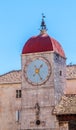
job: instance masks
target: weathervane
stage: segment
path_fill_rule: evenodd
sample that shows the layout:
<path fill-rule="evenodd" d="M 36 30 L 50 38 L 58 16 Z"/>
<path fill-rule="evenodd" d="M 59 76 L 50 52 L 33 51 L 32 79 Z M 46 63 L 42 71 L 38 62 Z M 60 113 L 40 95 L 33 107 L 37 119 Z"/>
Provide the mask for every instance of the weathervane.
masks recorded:
<path fill-rule="evenodd" d="M 44 19 L 45 18 L 46 18 L 44 14 L 42 12 L 42 16 L 41 29 L 40 30 L 42 34 L 46 32 L 47 30 L 46 25 Z"/>

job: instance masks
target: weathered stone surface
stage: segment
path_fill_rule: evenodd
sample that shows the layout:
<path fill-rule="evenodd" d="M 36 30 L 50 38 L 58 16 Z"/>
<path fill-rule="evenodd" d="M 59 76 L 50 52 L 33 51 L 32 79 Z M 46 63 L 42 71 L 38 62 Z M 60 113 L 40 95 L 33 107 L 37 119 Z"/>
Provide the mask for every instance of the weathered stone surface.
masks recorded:
<path fill-rule="evenodd" d="M 58 122 L 55 115 L 52 114 L 54 107 L 60 100 L 64 92 L 65 84 L 66 83 L 65 80 L 66 67 L 65 64 L 65 59 L 58 55 L 58 58 L 55 53 L 51 52 L 47 52 L 45 53 L 35 53 L 34 55 L 32 54 L 27 54 L 22 56 L 22 98 L 21 102 L 22 100 L 21 119 L 21 129 L 40 129 L 59 129 Z M 24 69 L 30 62 L 36 58 L 37 57 L 41 57 L 49 61 L 51 68 L 51 74 L 48 80 L 42 84 L 40 85 L 35 85 L 35 86 L 31 83 L 30 85 L 28 81 L 27 83 L 27 79 L 25 75 L 24 77 Z M 37 119 L 41 121 L 39 122 L 44 122 L 44 124 L 42 123 L 40 125 L 36 125 L 36 119 L 35 104 L 38 103 L 40 108 L 40 112 L 38 117 L 39 118 Z M 60 71 L 62 71 L 62 75 L 60 75 Z M 59 59 L 56 59 L 57 58 Z"/>
<path fill-rule="evenodd" d="M 11 130 L 9 129 L 13 130 L 17 130 L 20 126 L 20 124 L 16 122 L 16 110 L 21 110 L 21 100 L 16 99 L 16 89 L 21 89 L 21 85 L 19 84 L 4 84 L 0 85 L 0 130 Z"/>

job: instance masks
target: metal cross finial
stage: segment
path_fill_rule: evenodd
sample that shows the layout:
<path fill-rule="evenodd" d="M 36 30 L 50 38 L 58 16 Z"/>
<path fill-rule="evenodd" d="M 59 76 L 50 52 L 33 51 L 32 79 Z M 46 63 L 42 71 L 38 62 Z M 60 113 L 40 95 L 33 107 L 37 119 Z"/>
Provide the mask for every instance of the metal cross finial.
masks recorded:
<path fill-rule="evenodd" d="M 44 14 L 42 12 L 42 18 L 46 18 Z"/>
<path fill-rule="evenodd" d="M 41 30 L 40 28 L 41 33 L 43 33 L 47 31 L 45 21 L 44 20 L 45 16 L 42 12 L 42 19 L 41 26 Z"/>

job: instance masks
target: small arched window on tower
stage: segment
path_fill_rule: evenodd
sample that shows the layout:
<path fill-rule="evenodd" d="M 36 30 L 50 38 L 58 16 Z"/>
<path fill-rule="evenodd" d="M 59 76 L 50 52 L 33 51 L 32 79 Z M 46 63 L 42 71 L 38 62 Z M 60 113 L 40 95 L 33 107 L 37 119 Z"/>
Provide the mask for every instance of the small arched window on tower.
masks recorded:
<path fill-rule="evenodd" d="M 59 75 L 62 76 L 62 71 L 60 69 Z"/>

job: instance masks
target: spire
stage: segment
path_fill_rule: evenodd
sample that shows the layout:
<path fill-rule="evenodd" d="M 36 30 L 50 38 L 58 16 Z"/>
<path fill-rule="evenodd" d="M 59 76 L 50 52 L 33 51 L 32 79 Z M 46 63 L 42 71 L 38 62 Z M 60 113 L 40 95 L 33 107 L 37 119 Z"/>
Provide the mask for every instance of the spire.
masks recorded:
<path fill-rule="evenodd" d="M 42 14 L 42 20 L 41 24 L 40 28 L 41 26 L 40 30 L 41 34 L 47 33 L 46 32 L 47 30 L 46 25 L 44 19 L 45 17 L 43 13 Z"/>

